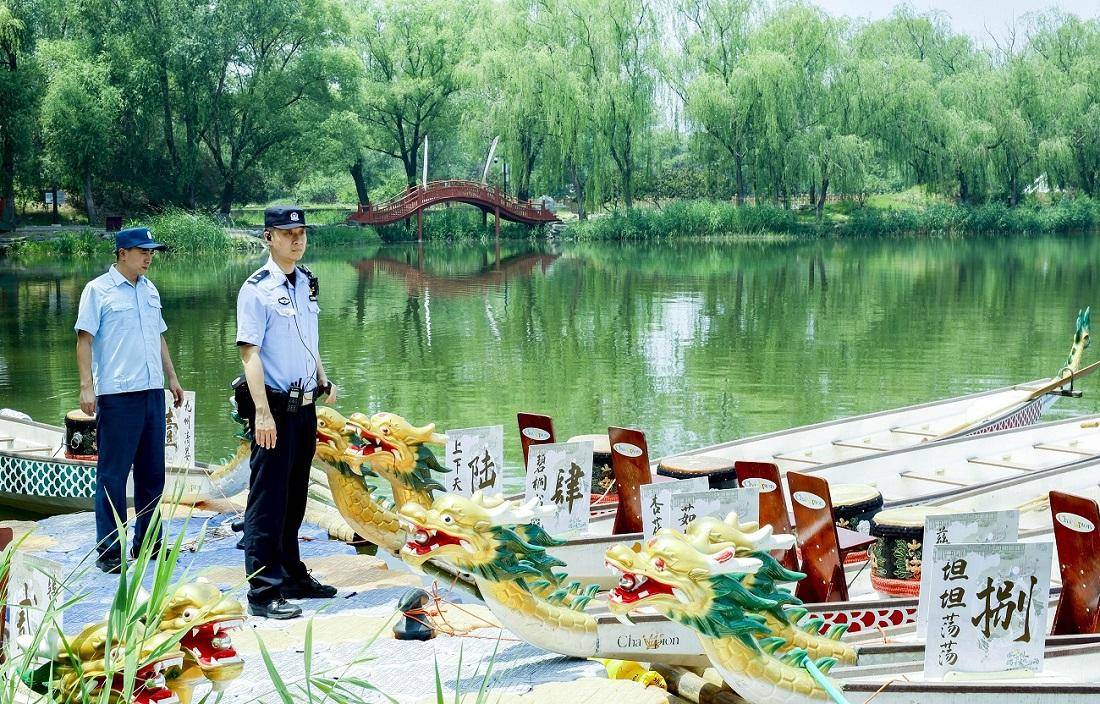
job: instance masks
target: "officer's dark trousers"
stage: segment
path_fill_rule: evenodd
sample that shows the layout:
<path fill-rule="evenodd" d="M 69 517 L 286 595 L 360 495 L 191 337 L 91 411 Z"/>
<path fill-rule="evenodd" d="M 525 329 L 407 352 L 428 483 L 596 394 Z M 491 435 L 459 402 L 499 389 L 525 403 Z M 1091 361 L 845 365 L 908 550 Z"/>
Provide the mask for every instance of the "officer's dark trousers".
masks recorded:
<path fill-rule="evenodd" d="M 250 486 L 245 516 L 244 539 L 246 573 L 250 575 L 249 602 L 261 604 L 280 598 L 280 587 L 286 580 L 293 581 L 304 578 L 307 573 L 299 555 L 298 533 L 304 516 L 311 464 L 316 446 L 316 410 L 314 405 L 302 406 L 296 414 L 288 414 L 274 403 L 272 409 L 276 427 L 276 446 L 269 451 L 252 442 Z"/>
<path fill-rule="evenodd" d="M 98 396 L 98 425 L 97 436 L 98 452 L 95 506 L 96 512 L 97 547 L 102 557 L 122 557 L 122 545 L 117 533 L 116 514 L 125 520 L 127 507 L 126 483 L 132 465 L 134 480 L 134 504 L 137 516 L 135 530 L 135 545 L 140 545 L 145 538 L 153 512 L 158 509 L 165 483 L 165 393 L 163 388 Z"/>

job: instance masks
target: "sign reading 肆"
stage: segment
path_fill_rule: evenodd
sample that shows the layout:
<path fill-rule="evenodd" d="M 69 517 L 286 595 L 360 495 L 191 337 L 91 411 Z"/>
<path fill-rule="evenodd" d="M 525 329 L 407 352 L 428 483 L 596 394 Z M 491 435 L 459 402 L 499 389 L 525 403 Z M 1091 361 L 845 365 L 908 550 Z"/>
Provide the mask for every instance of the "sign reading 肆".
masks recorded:
<path fill-rule="evenodd" d="M 165 390 L 166 427 L 165 444 L 165 467 L 195 467 L 195 391 L 184 391 L 184 400 L 179 409 L 175 407 L 171 392 Z"/>
<path fill-rule="evenodd" d="M 1019 511 L 1013 509 L 1003 511 L 934 515 L 925 517 L 924 538 L 922 546 L 922 565 L 931 564 L 933 546 L 946 544 L 983 543 L 1014 543 L 1018 540 Z M 928 606 L 931 590 L 928 583 L 931 575 L 930 571 L 922 571 L 917 615 L 918 633 L 924 633 L 927 629 Z"/>
<path fill-rule="evenodd" d="M 445 466 L 452 471 L 443 480 L 446 490 L 467 497 L 478 491 L 488 494 L 500 493 L 503 489 L 503 425 L 484 427 L 448 430 L 445 451 Z"/>
<path fill-rule="evenodd" d="M 683 532 L 688 523 L 697 518 L 708 517 L 723 519 L 731 512 L 737 513 L 738 523 L 757 522 L 759 517 L 759 489 L 754 487 L 676 493 L 670 499 L 670 526 Z"/>
<path fill-rule="evenodd" d="M 551 443 L 530 447 L 525 482 L 525 500 L 537 499 L 540 505 L 553 508 L 553 513 L 534 520 L 550 534 L 555 535 L 585 531 L 588 527 L 591 498 L 591 481 L 593 444 L 589 442 Z"/>
<path fill-rule="evenodd" d="M 930 593 L 925 661 L 925 678 L 941 678 L 948 672 L 999 672 L 1023 670 L 1037 672 L 1042 670 L 1053 543 L 971 544 L 937 545 L 932 548 L 931 564 L 926 565 Z"/>
<path fill-rule="evenodd" d="M 62 613 L 58 611 L 50 616 L 51 606 L 55 606 L 60 592 L 62 565 L 51 560 L 15 551 L 9 568 L 5 599 L 7 606 L 7 619 L 4 642 L 9 661 L 18 655 L 18 639 L 22 636 L 26 640 L 33 637 L 49 618 L 49 624 L 61 630 Z"/>
<path fill-rule="evenodd" d="M 670 527 L 674 528 L 678 525 L 671 515 L 670 499 L 673 494 L 706 491 L 710 485 L 706 476 L 688 479 L 646 484 L 640 486 L 643 526 L 643 535 L 647 539 L 663 528 Z"/>

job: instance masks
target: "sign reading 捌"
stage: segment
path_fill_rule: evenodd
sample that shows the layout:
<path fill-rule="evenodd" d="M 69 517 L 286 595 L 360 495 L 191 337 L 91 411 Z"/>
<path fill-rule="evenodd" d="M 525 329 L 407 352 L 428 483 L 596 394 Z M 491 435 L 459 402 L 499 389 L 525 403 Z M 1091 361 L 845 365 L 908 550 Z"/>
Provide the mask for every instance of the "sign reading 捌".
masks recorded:
<path fill-rule="evenodd" d="M 591 484 L 593 443 L 589 442 L 551 443 L 530 447 L 525 482 L 525 500 L 537 499 L 540 505 L 553 508 L 553 513 L 535 520 L 551 535 L 585 531 L 588 527 L 591 498 Z"/>
<path fill-rule="evenodd" d="M 184 400 L 180 407 L 176 409 L 171 392 L 165 391 L 166 426 L 165 445 L 165 467 L 195 467 L 195 391 L 184 391 Z"/>
<path fill-rule="evenodd" d="M 948 672 L 990 672 L 1021 671 L 1038 672 L 1042 670 L 1053 543 L 971 544 L 937 545 L 932 548 L 931 564 L 926 564 L 930 591 L 925 666 L 925 678 L 941 678 Z"/>
<path fill-rule="evenodd" d="M 672 519 L 670 501 L 673 495 L 679 493 L 705 491 L 709 485 L 707 477 L 698 477 L 689 479 L 645 484 L 640 486 L 643 526 L 643 535 L 647 539 L 663 528 L 670 527 L 676 528 L 678 524 Z"/>
<path fill-rule="evenodd" d="M 670 499 L 670 526 L 682 531 L 693 520 L 704 517 L 723 519 L 731 512 L 736 513 L 739 523 L 754 522 L 759 518 L 759 489 L 754 487 L 689 492 L 674 494 Z"/>
<path fill-rule="evenodd" d="M 935 545 L 974 543 L 1015 543 L 1018 538 L 1019 512 L 1014 509 L 1002 511 L 935 515 L 925 517 L 924 539 L 922 546 L 922 565 L 930 565 L 932 558 L 932 549 Z M 931 590 L 929 586 L 930 572 L 922 570 L 917 616 L 918 632 L 924 632 L 927 627 L 927 618 L 929 598 Z"/>
<path fill-rule="evenodd" d="M 503 426 L 493 426 L 450 430 L 446 433 L 445 466 L 453 471 L 443 480 L 448 491 L 468 497 L 479 490 L 486 494 L 500 493 L 503 489 Z"/>
<path fill-rule="evenodd" d="M 60 590 L 62 567 L 59 563 L 37 556 L 16 552 L 12 558 L 8 574 L 6 599 L 7 613 L 4 642 L 7 655 L 10 659 L 18 655 L 18 637 L 32 638 L 46 622 L 51 606 L 55 606 Z M 49 625 L 54 626 L 60 631 L 62 624 L 62 615 L 59 610 L 49 618 Z"/>

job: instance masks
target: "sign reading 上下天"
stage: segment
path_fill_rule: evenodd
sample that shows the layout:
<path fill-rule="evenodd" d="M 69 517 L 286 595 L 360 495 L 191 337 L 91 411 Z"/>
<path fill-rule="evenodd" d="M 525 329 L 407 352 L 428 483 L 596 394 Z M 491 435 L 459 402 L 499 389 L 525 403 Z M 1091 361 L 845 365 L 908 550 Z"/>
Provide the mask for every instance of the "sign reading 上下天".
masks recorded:
<path fill-rule="evenodd" d="M 936 545 L 972 543 L 1014 543 L 1018 540 L 1019 511 L 1012 510 L 955 514 L 932 515 L 926 517 L 922 550 L 922 565 L 930 564 L 932 557 L 932 548 Z M 929 597 L 931 590 L 928 585 L 930 573 L 922 570 L 917 616 L 918 632 L 923 634 L 927 629 L 927 620 Z"/>
<path fill-rule="evenodd" d="M 165 467 L 195 467 L 195 391 L 184 391 L 184 401 L 179 408 L 175 407 L 173 397 L 169 391 L 165 391 L 166 432 L 165 437 Z"/>
<path fill-rule="evenodd" d="M 710 483 L 706 477 L 698 477 L 689 479 L 645 484 L 640 486 L 643 526 L 643 535 L 647 539 L 663 528 L 670 527 L 676 528 L 677 524 L 671 516 L 670 498 L 675 494 L 680 493 L 706 491 Z"/>
<path fill-rule="evenodd" d="M 757 522 L 759 515 L 759 488 L 735 488 L 729 489 L 687 492 L 673 494 L 670 499 L 670 526 L 682 532 L 690 522 L 698 518 L 709 517 L 724 519 L 731 513 L 736 513 L 738 523 Z"/>
<path fill-rule="evenodd" d="M 479 491 L 488 494 L 500 493 L 503 489 L 504 452 L 503 447 L 503 426 L 493 426 L 450 430 L 446 433 L 445 466 L 453 471 L 445 480 L 448 491 L 468 497 Z"/>
<path fill-rule="evenodd" d="M 950 671 L 972 673 L 1019 671 L 1037 672 L 1042 671 L 1053 543 L 972 543 L 933 546 L 930 564 L 925 565 L 930 591 L 924 677 L 928 679 L 941 678 Z"/>
<path fill-rule="evenodd" d="M 593 443 L 589 442 L 555 443 L 532 446 L 529 451 L 525 485 L 525 500 L 530 501 L 533 497 L 544 507 L 553 508 L 552 512 L 535 520 L 544 530 L 553 535 L 584 532 L 588 528 L 591 499 L 591 484 Z"/>
<path fill-rule="evenodd" d="M 62 566 L 55 561 L 15 551 L 8 573 L 5 599 L 7 606 L 7 619 L 4 641 L 8 659 L 18 656 L 18 645 L 20 636 L 25 641 L 32 637 L 46 624 L 60 631 L 62 615 L 60 611 L 51 613 L 51 606 L 55 606 L 60 590 Z"/>

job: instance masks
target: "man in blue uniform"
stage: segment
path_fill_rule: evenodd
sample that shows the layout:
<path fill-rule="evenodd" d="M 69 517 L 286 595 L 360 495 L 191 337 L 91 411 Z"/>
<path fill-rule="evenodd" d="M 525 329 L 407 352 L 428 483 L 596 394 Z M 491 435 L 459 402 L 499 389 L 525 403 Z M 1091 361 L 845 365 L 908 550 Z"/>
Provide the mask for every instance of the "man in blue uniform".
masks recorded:
<path fill-rule="evenodd" d="M 332 598 L 337 589 L 318 583 L 307 571 L 299 556 L 298 532 L 304 516 L 310 469 L 316 446 L 316 400 L 322 395 L 332 404 L 336 391 L 328 382 L 318 349 L 318 282 L 308 269 L 297 264 L 305 253 L 307 238 L 304 210 L 289 206 L 279 206 L 266 209 L 264 236 L 271 254 L 266 264 L 249 277 L 240 290 L 237 303 L 237 340 L 254 414 L 249 414 L 253 433 L 250 488 L 244 523 L 245 566 L 250 577 L 249 608 L 251 615 L 283 619 L 301 616 L 301 608 L 287 602 L 286 598 Z"/>
<path fill-rule="evenodd" d="M 134 477 L 134 501 L 136 512 L 135 547 L 144 542 L 152 513 L 159 505 L 165 481 L 165 408 L 164 385 L 166 379 L 178 408 L 184 399 L 163 334 L 167 327 L 162 316 L 162 301 L 154 284 L 145 276 L 155 251 L 166 247 L 154 241 L 148 228 L 140 227 L 119 231 L 115 237 L 116 261 L 109 271 L 88 283 L 81 294 L 76 325 L 81 410 L 90 416 L 98 411 L 97 447 L 98 453 L 95 505 L 98 555 L 97 566 L 106 573 L 119 573 L 125 539 L 117 534 L 116 515 L 126 517 L 126 483 L 132 465 Z"/>

